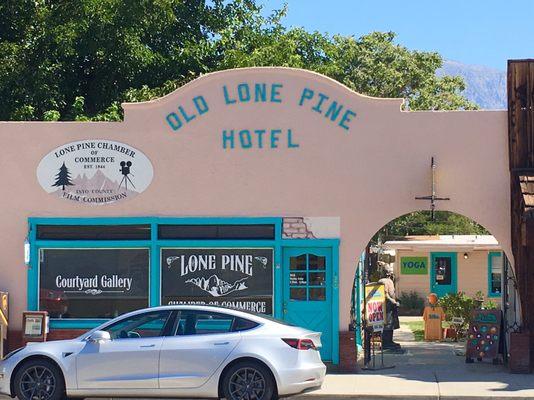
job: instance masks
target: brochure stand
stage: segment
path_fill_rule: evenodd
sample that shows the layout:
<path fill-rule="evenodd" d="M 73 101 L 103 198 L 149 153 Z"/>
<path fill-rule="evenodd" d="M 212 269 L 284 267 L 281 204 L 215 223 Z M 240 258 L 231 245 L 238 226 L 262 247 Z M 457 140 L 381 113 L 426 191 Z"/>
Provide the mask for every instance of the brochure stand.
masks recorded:
<path fill-rule="evenodd" d="M 42 342 L 46 341 L 47 335 L 49 331 L 49 321 L 48 312 L 44 311 L 24 311 L 23 314 L 23 329 L 22 334 L 23 344 L 30 342 Z"/>
<path fill-rule="evenodd" d="M 0 356 L 2 359 L 5 355 L 5 348 L 6 350 L 5 341 L 7 340 L 8 324 L 9 307 L 8 298 L 8 292 L 0 292 Z"/>

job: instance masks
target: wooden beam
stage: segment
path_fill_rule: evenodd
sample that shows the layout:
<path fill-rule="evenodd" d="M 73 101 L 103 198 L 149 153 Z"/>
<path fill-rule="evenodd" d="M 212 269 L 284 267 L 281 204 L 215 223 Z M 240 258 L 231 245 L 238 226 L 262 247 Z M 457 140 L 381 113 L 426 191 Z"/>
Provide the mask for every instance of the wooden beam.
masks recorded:
<path fill-rule="evenodd" d="M 529 129 L 527 119 L 531 106 L 528 94 L 528 87 L 530 75 L 529 72 L 529 66 L 530 62 L 524 62 L 508 61 L 508 72 L 507 79 L 508 91 L 509 135 L 510 169 L 525 168 L 533 167 L 527 163 L 528 156 L 527 153 L 526 133 Z"/>
<path fill-rule="evenodd" d="M 526 272 L 526 301 L 528 308 L 524 313 L 529 313 L 529 325 L 528 327 L 530 335 L 530 366 L 532 371 L 534 368 L 534 315 L 533 317 L 534 309 L 534 218 L 527 218 L 524 222 L 526 226 L 526 245 L 524 248 L 524 260 Z"/>
<path fill-rule="evenodd" d="M 534 60 L 514 60 L 508 62 L 508 73 L 507 77 L 508 91 L 509 164 L 510 168 L 511 208 L 511 235 L 515 269 L 522 312 L 522 329 L 529 338 L 528 349 L 518 349 L 530 353 L 530 369 L 534 364 L 534 218 L 531 218 L 534 207 L 534 180 L 532 171 L 534 167 Z"/>

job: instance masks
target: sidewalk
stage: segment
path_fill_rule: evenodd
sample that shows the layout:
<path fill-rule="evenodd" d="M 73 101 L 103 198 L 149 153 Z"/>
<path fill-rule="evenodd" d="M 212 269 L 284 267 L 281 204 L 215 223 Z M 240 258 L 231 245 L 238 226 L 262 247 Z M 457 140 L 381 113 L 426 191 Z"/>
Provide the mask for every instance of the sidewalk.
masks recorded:
<path fill-rule="evenodd" d="M 407 319 L 402 319 L 401 329 L 395 332 L 395 340 L 400 343 L 407 352 L 401 355 L 384 355 L 385 366 L 395 366 L 394 368 L 377 371 L 363 371 L 358 374 L 342 375 L 328 374 L 321 390 L 297 396 L 295 399 L 304 400 L 316 400 L 340 398 L 375 399 L 414 399 L 427 400 L 446 399 L 450 400 L 459 399 L 480 400 L 510 398 L 517 399 L 534 399 L 534 375 L 516 375 L 508 373 L 505 367 L 488 363 L 465 364 L 464 356 L 455 355 L 455 351 L 462 350 L 463 345 L 452 343 L 437 343 L 415 342 L 411 331 L 403 323 Z"/>

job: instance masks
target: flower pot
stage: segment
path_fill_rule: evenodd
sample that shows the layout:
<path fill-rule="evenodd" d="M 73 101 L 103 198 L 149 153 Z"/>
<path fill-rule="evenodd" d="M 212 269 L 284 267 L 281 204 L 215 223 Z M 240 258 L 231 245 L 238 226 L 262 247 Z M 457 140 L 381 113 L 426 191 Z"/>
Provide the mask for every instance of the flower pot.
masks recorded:
<path fill-rule="evenodd" d="M 456 329 L 451 327 L 447 328 L 444 328 L 444 338 L 446 339 L 450 339 L 457 340 L 458 336 L 458 333 Z"/>

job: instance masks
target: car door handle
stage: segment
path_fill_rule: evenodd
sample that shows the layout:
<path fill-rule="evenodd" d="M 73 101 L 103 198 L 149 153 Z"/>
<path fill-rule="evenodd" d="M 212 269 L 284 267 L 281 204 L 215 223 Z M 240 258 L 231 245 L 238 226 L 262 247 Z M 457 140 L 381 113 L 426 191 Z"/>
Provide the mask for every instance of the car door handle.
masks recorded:
<path fill-rule="evenodd" d="M 141 345 L 140 348 L 151 348 L 155 347 L 155 344 L 152 344 L 148 345 Z"/>
<path fill-rule="evenodd" d="M 212 344 L 216 346 L 223 345 L 227 345 L 230 343 L 227 341 L 225 342 L 216 342 Z"/>

